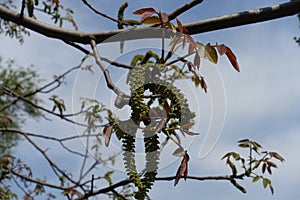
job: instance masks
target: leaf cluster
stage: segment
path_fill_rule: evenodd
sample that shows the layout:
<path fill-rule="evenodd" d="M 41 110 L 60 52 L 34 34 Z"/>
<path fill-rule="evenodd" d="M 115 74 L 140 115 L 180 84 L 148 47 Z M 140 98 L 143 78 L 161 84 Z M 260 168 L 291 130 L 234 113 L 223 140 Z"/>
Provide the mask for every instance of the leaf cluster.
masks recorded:
<path fill-rule="evenodd" d="M 264 175 L 267 170 L 269 175 L 272 175 L 272 169 L 277 168 L 277 164 L 272 160 L 276 160 L 282 162 L 284 161 L 284 158 L 276 152 L 262 151 L 262 146 L 256 142 L 248 139 L 245 139 L 238 141 L 239 148 L 248 149 L 249 154 L 247 159 L 239 154 L 240 153 L 234 152 L 230 152 L 226 154 L 222 157 L 222 160 L 225 159 L 227 164 L 230 168 L 232 172 L 232 178 L 239 178 L 248 177 L 252 178 L 252 182 L 256 182 L 261 179 L 263 184 L 263 188 L 269 187 L 272 194 L 274 193 L 274 189 L 272 185 L 271 180 Z M 239 185 L 236 181 L 231 179 L 232 184 L 240 190 L 245 193 L 247 191 L 243 187 Z M 243 171 L 244 172 L 239 172 L 238 164 Z M 259 167 L 262 170 L 259 173 Z"/>

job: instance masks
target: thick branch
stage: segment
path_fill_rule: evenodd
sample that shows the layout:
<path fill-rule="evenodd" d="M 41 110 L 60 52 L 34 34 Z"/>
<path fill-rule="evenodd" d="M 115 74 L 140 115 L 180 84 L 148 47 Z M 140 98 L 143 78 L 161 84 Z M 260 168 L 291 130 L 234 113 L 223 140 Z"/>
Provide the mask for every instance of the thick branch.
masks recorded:
<path fill-rule="evenodd" d="M 100 32 L 87 32 L 73 31 L 55 27 L 25 16 L 21 19 L 19 14 L 4 7 L 5 6 L 0 5 L 0 17 L 5 20 L 11 21 L 48 37 L 55 38 L 65 41 L 70 41 L 85 44 L 90 44 L 91 38 L 95 39 L 96 43 L 101 43 L 110 38 L 110 40 L 106 42 L 112 42 L 128 40 L 132 40 L 150 38 L 161 38 L 161 33 L 160 28 L 145 27 L 133 28 L 119 30 Z M 184 25 L 188 30 L 189 34 L 195 34 L 243 25 L 261 22 L 284 17 L 294 15 L 300 12 L 300 0 L 296 0 L 290 2 L 272 6 L 229 15 L 213 18 L 185 24 Z M 124 33 L 120 35 L 116 35 L 119 33 Z"/>

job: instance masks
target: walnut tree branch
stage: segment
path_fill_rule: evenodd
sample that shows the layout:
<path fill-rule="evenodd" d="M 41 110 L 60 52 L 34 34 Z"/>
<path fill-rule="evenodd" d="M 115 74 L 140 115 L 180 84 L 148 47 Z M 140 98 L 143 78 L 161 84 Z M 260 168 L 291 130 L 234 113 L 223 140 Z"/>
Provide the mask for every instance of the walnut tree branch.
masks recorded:
<path fill-rule="evenodd" d="M 129 100 L 128 95 L 127 95 L 118 88 L 112 81 L 108 70 L 102 62 L 101 58 L 100 58 L 98 50 L 96 45 L 96 41 L 93 39 L 91 39 L 91 46 L 93 50 L 93 54 L 95 58 L 97 65 L 99 66 L 105 77 L 106 83 L 108 88 L 114 91 L 117 96 L 115 103 L 115 106 L 119 108 L 121 108 L 126 104 L 128 104 Z"/>
<path fill-rule="evenodd" d="M 128 40 L 132 40 L 150 38 L 161 38 L 161 32 L 160 28 L 146 27 L 131 28 L 100 32 L 84 32 L 68 30 L 56 27 L 25 16 L 21 19 L 19 13 L 12 11 L 1 5 L 0 6 L 0 18 L 16 23 L 41 34 L 48 37 L 55 38 L 65 41 L 70 41 L 85 44 L 90 44 L 92 36 L 96 43 L 107 42 L 112 42 Z M 234 14 L 222 16 L 185 24 L 184 25 L 188 30 L 188 34 L 197 34 L 217 30 L 260 22 L 267 21 L 275 19 L 294 15 L 300 12 L 300 0 L 295 0 L 289 2 L 268 7 L 246 11 Z M 123 33 L 120 35 L 116 34 Z"/>
<path fill-rule="evenodd" d="M 83 196 L 75 200 L 83 200 L 89 198 L 87 197 L 97 196 L 95 195 L 106 193 L 114 190 L 119 187 L 132 183 L 133 183 L 133 181 L 129 179 L 125 179 L 125 180 L 120 181 L 112 185 L 98 190 L 94 190 L 93 192 L 89 192 L 87 193 Z M 246 175 L 244 174 L 239 174 L 241 175 L 232 176 L 234 175 L 216 176 L 205 176 L 201 177 L 197 176 L 187 176 L 186 179 L 193 180 L 203 181 L 208 180 L 224 180 L 229 181 L 233 179 L 244 179 L 242 178 Z M 176 176 L 167 176 L 165 177 L 158 177 L 154 180 L 159 181 L 171 181 L 176 179 Z"/>

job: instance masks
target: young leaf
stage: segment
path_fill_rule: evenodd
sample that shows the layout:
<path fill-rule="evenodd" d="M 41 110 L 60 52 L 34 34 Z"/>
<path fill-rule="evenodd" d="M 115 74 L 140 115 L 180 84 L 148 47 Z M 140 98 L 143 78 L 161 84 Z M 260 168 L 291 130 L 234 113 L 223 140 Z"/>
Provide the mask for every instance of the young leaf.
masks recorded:
<path fill-rule="evenodd" d="M 270 164 L 267 168 L 268 173 L 271 175 L 272 175 L 272 172 Z"/>
<path fill-rule="evenodd" d="M 178 148 L 174 151 L 172 155 L 178 157 L 184 156 L 186 154 L 185 150 L 181 147 Z"/>
<path fill-rule="evenodd" d="M 267 166 L 265 162 L 262 166 L 262 173 L 266 173 L 265 172 Z"/>
<path fill-rule="evenodd" d="M 187 29 L 184 27 L 183 27 L 181 22 L 176 18 L 177 25 L 180 33 L 187 33 Z"/>
<path fill-rule="evenodd" d="M 189 156 L 187 152 L 185 152 L 185 154 L 177 171 L 175 180 L 174 185 L 175 187 L 178 184 L 179 180 L 181 177 L 182 175 L 186 181 L 186 179 L 188 174 L 188 166 Z"/>
<path fill-rule="evenodd" d="M 110 140 L 112 133 L 113 127 L 112 125 L 108 125 L 104 127 L 103 132 L 103 133 L 105 137 L 105 146 L 108 147 L 109 145 Z"/>
<path fill-rule="evenodd" d="M 239 140 L 238 143 L 250 142 L 249 141 L 249 139 L 241 139 L 243 140 Z"/>
<path fill-rule="evenodd" d="M 167 25 L 170 30 L 174 33 L 176 33 L 176 27 L 173 25 L 175 24 L 173 24 L 169 21 L 165 23 L 167 24 Z"/>
<path fill-rule="evenodd" d="M 110 176 L 114 171 L 107 171 L 104 176 L 104 179 L 110 184 L 108 185 L 112 185 L 112 180 Z"/>
<path fill-rule="evenodd" d="M 180 127 L 180 131 L 185 133 L 191 136 L 199 135 L 199 133 L 193 132 L 186 129 L 184 129 Z"/>
<path fill-rule="evenodd" d="M 200 65 L 200 57 L 198 53 L 196 51 L 194 59 L 194 64 L 197 68 L 199 71 Z"/>
<path fill-rule="evenodd" d="M 144 24 L 160 24 L 161 22 L 158 16 L 152 16 L 147 18 L 143 21 L 141 22 Z"/>
<path fill-rule="evenodd" d="M 27 7 L 28 15 L 29 17 L 33 17 L 34 8 L 34 4 L 33 0 L 28 0 Z"/>
<path fill-rule="evenodd" d="M 272 157 L 273 157 L 282 162 L 284 161 L 284 158 L 277 153 L 275 152 L 271 152 L 268 154 Z"/>
<path fill-rule="evenodd" d="M 161 144 L 160 147 L 160 152 L 162 152 L 162 151 L 167 144 L 169 140 L 168 136 Z"/>
<path fill-rule="evenodd" d="M 203 88 L 206 94 L 207 92 L 207 85 L 205 81 L 204 82 L 204 77 L 201 76 L 200 79 L 200 84 L 202 88 L 202 90 Z"/>
<path fill-rule="evenodd" d="M 219 45 L 216 43 L 216 46 L 218 51 L 220 55 L 222 55 L 226 53 L 227 49 L 226 45 L 223 44 Z"/>
<path fill-rule="evenodd" d="M 238 63 L 236 57 L 230 48 L 223 44 L 220 45 L 216 44 L 217 49 L 220 55 L 226 54 L 227 57 L 236 71 L 240 72 L 240 68 Z"/>
<path fill-rule="evenodd" d="M 252 180 L 252 182 L 256 182 L 262 177 L 258 176 L 255 176 Z"/>
<path fill-rule="evenodd" d="M 218 60 L 217 52 L 216 52 L 215 48 L 210 45 L 210 43 L 208 43 L 205 47 L 205 56 L 207 57 L 209 61 L 215 64 L 217 64 Z"/>
<path fill-rule="evenodd" d="M 263 180 L 263 187 L 266 188 L 268 184 L 271 184 L 271 181 L 269 179 L 265 178 Z"/>
<path fill-rule="evenodd" d="M 134 11 L 133 14 L 140 15 L 146 12 L 150 12 L 154 13 L 157 11 L 153 8 L 149 7 L 150 8 L 144 8 Z"/>
<path fill-rule="evenodd" d="M 190 42 L 188 50 L 188 54 L 191 54 L 195 49 L 194 44 L 193 46 Z"/>
<path fill-rule="evenodd" d="M 141 23 L 144 23 L 144 21 L 151 17 L 153 14 L 153 12 L 144 12 L 141 16 L 141 20 L 140 18 Z"/>
<path fill-rule="evenodd" d="M 269 187 L 273 196 L 274 193 L 274 189 L 271 183 L 269 183 Z"/>

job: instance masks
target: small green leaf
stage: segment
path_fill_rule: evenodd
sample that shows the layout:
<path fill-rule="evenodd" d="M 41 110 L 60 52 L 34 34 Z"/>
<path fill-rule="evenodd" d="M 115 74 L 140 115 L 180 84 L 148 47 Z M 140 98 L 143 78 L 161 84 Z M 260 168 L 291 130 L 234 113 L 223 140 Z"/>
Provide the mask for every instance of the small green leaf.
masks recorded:
<path fill-rule="evenodd" d="M 271 183 L 269 183 L 269 187 L 273 196 L 274 193 L 274 189 Z"/>
<path fill-rule="evenodd" d="M 217 52 L 215 48 L 210 45 L 210 43 L 208 43 L 205 47 L 205 57 L 208 58 L 209 61 L 215 64 L 217 64 L 218 60 Z"/>
<path fill-rule="evenodd" d="M 242 144 L 237 145 L 241 148 L 249 148 L 249 144 L 242 143 Z"/>
<path fill-rule="evenodd" d="M 27 7 L 28 15 L 29 17 L 33 17 L 34 8 L 34 4 L 33 0 L 28 0 Z"/>
<path fill-rule="evenodd" d="M 249 143 L 249 139 L 241 139 L 243 140 L 239 140 L 238 143 L 245 143 L 245 142 Z"/>
<path fill-rule="evenodd" d="M 266 188 L 269 183 L 270 185 L 271 181 L 269 179 L 265 178 L 263 178 L 263 187 Z"/>
<path fill-rule="evenodd" d="M 237 170 L 235 165 L 234 165 L 228 158 L 227 163 L 230 167 L 232 171 L 232 174 L 235 175 L 237 174 Z"/>
<path fill-rule="evenodd" d="M 252 181 L 252 182 L 256 182 L 262 177 L 259 176 L 255 176 Z"/>
<path fill-rule="evenodd" d="M 111 180 L 110 175 L 115 171 L 109 171 L 105 173 L 104 178 L 104 179 L 108 181 L 109 185 L 112 185 L 112 178 Z"/>

